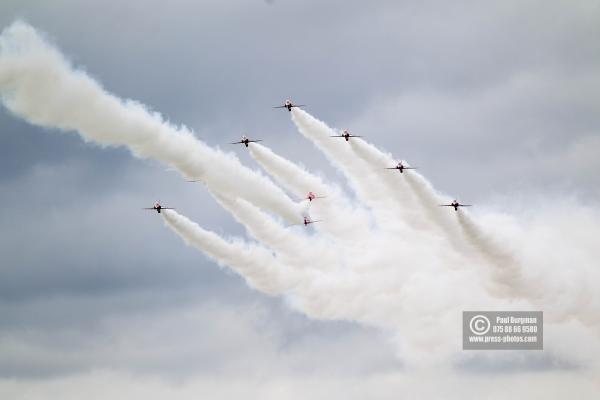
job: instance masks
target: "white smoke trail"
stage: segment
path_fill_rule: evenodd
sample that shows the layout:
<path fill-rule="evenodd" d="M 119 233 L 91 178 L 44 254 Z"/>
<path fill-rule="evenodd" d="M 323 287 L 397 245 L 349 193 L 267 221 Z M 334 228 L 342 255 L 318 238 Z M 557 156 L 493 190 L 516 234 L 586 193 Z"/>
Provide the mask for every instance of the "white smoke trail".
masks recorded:
<path fill-rule="evenodd" d="M 328 157 L 332 164 L 338 167 L 343 172 L 347 175 L 347 168 L 352 166 L 351 163 L 354 157 L 349 146 L 339 146 L 343 143 L 343 138 L 331 138 L 330 136 L 339 134 L 323 122 L 315 118 L 306 112 L 298 108 L 293 108 L 291 112 L 292 121 L 296 124 L 301 134 L 311 141 Z"/>
<path fill-rule="evenodd" d="M 270 295 L 290 294 L 295 304 L 309 315 L 320 318 L 343 318 L 343 314 L 333 305 L 327 305 L 331 300 L 331 296 L 322 296 L 328 293 L 339 293 L 341 290 L 335 290 L 335 286 L 347 286 L 349 281 L 355 285 L 359 284 L 358 279 L 347 278 L 332 280 L 315 273 L 313 254 L 308 254 L 312 259 L 303 260 L 297 257 L 282 262 L 267 249 L 246 243 L 239 239 L 229 241 L 212 232 L 206 230 L 173 210 L 164 210 L 161 214 L 167 226 L 180 236 L 185 242 L 197 248 L 220 264 L 231 268 L 245 278 L 249 285 Z M 264 237 L 269 229 L 276 228 L 274 221 L 269 221 L 267 215 L 261 215 L 259 210 L 244 200 L 232 200 L 218 196 L 219 201 L 226 203 L 226 208 L 235 207 L 240 211 L 236 214 L 249 228 L 253 236 Z M 281 239 L 281 243 L 292 242 L 298 247 L 298 241 L 294 241 L 294 235 L 290 233 Z M 280 246 L 273 242 L 271 237 L 266 238 L 276 248 Z M 289 251 L 290 247 L 284 245 L 278 250 Z M 346 290 L 349 297 L 356 289 Z M 289 268 L 293 264 L 298 268 Z"/>
<path fill-rule="evenodd" d="M 185 217 L 172 210 L 164 210 L 161 214 L 166 225 L 179 235 L 186 243 L 197 248 L 221 265 L 230 267 L 244 277 L 250 286 L 270 295 L 280 295 L 290 288 L 286 283 L 294 273 L 285 265 L 279 263 L 268 249 L 252 245 L 244 242 L 240 239 L 228 241 L 213 232 L 207 231 Z"/>
<path fill-rule="evenodd" d="M 456 251 L 464 255 L 472 253 L 463 240 L 458 224 L 450 218 L 446 210 L 439 210 L 437 194 L 426 179 L 412 169 L 405 178 L 417 202 L 424 225 L 434 224 L 441 229 L 415 230 L 414 227 L 420 225 L 416 218 L 420 215 L 413 205 L 412 211 L 407 211 L 406 202 L 411 196 L 390 195 L 394 185 L 386 171 L 379 169 L 383 164 L 387 165 L 391 158 L 371 148 L 364 142 L 364 146 L 357 144 L 353 147 L 339 142 L 337 138 L 329 137 L 337 133 L 322 122 L 301 109 L 292 109 L 292 118 L 301 133 L 326 154 L 334 166 L 341 168 L 360 198 L 370 207 L 374 214 L 379 228 L 392 232 L 404 238 L 413 237 L 415 242 L 429 243 L 430 251 L 445 253 Z M 448 249 L 443 242 L 450 242 L 455 249 Z M 378 160 L 376 164 L 362 162 L 364 160 L 372 161 Z M 360 141 L 359 137 L 350 141 Z M 356 149 L 360 149 L 357 157 Z M 407 213 L 413 214 L 407 218 Z"/>
<path fill-rule="evenodd" d="M 337 186 L 326 184 L 321 178 L 310 173 L 300 166 L 276 154 L 270 149 L 264 146 L 256 144 L 250 147 L 250 154 L 265 171 L 275 179 L 275 181 L 299 198 L 304 198 L 310 190 L 320 196 L 326 196 L 322 199 L 317 199 L 309 203 L 314 216 L 324 220 L 325 224 L 315 224 L 315 230 L 329 232 L 337 236 L 349 237 L 356 237 L 361 229 L 369 225 L 369 217 L 364 209 L 351 205 L 346 194 Z"/>
<path fill-rule="evenodd" d="M 298 208 L 284 193 L 267 178 L 243 166 L 235 156 L 213 149 L 199 140 L 185 127 L 178 128 L 166 123 L 160 115 L 131 100 L 122 100 L 108 93 L 95 81 L 82 71 L 74 69 L 66 59 L 31 27 L 18 21 L 3 31 L 0 37 L 0 92 L 4 105 L 14 113 L 37 125 L 77 131 L 83 139 L 104 145 L 128 147 L 136 156 L 157 159 L 175 168 L 188 178 L 200 180 L 214 192 L 229 193 L 245 198 L 291 221 L 298 217 Z"/>
<path fill-rule="evenodd" d="M 270 149 L 260 144 L 256 143 L 249 146 L 249 151 L 252 157 L 279 183 L 298 197 L 303 198 L 310 191 L 314 191 L 321 194 L 330 192 L 332 189 L 329 185 L 325 184 L 321 178 L 311 174 L 303 168 L 282 157 L 277 155 Z"/>
<path fill-rule="evenodd" d="M 457 213 L 459 222 L 471 244 L 477 248 L 487 259 L 493 268 L 491 271 L 491 278 L 499 295 L 511 297 L 535 297 L 537 293 L 531 290 L 532 286 L 526 288 L 524 283 L 520 265 L 513 255 L 506 248 L 502 248 L 490 235 L 486 234 L 480 226 L 467 214 L 462 210 L 459 209 Z"/>
<path fill-rule="evenodd" d="M 386 186 L 389 192 L 388 196 L 393 197 L 398 204 L 398 208 L 401 212 L 403 217 L 414 227 L 421 230 L 428 221 L 422 214 L 416 211 L 421 209 L 416 205 L 417 201 L 407 185 L 404 176 L 399 176 L 398 170 L 386 170 L 385 168 L 396 166 L 397 163 L 390 154 L 383 152 L 371 144 L 361 138 L 351 141 L 351 146 L 358 156 L 365 160 L 367 165 L 379 174 L 382 174 L 377 179 L 383 182 Z M 412 173 L 412 171 L 406 170 L 405 173 Z M 404 164 L 408 167 L 408 162 Z"/>
<path fill-rule="evenodd" d="M 402 208 L 394 200 L 389 198 L 387 189 L 381 183 L 378 175 L 372 166 L 362 162 L 343 138 L 335 138 L 329 137 L 339 134 L 322 122 L 301 109 L 293 108 L 291 112 L 292 118 L 301 134 L 314 143 L 328 158 L 332 164 L 343 172 L 354 190 L 361 199 L 371 210 L 380 229 L 392 230 L 400 234 L 407 234 L 406 221 L 398 217 L 398 210 Z"/>
<path fill-rule="evenodd" d="M 451 214 L 446 207 L 441 208 L 440 204 L 448 202 L 447 196 L 442 196 L 437 193 L 429 181 L 416 171 L 413 171 L 405 177 L 407 182 L 418 200 L 420 206 L 429 219 L 437 225 L 441 230 L 445 239 L 449 241 L 455 249 L 463 253 L 467 253 L 470 251 L 466 247 L 460 230 L 458 225 Z"/>
<path fill-rule="evenodd" d="M 328 245 L 327 241 L 316 241 L 303 233 L 302 218 L 298 218 L 295 226 L 283 226 L 269 215 L 263 212 L 255 206 L 243 199 L 238 198 L 234 199 L 219 194 L 215 196 L 220 205 L 225 209 L 239 222 L 244 225 L 251 236 L 270 247 L 280 258 L 283 262 L 298 268 L 312 267 L 318 269 L 325 269 L 329 265 L 337 265 L 338 259 L 335 250 Z M 315 254 L 319 255 L 318 259 Z"/>
<path fill-rule="evenodd" d="M 457 251 L 461 254 L 472 257 L 472 250 L 467 246 L 457 223 L 447 211 L 439 208 L 440 197 L 427 180 L 414 170 L 406 171 L 405 178 L 409 190 L 401 192 L 401 186 L 392 181 L 394 177 L 381 168 L 395 164 L 391 156 L 380 151 L 360 138 L 350 140 L 349 146 L 343 146 L 347 143 L 339 143 L 338 139 L 329 137 L 337 133 L 323 123 L 302 110 L 292 109 L 292 118 L 302 134 L 310 140 L 327 155 L 333 165 L 342 169 L 361 199 L 370 206 L 375 215 L 379 228 L 386 230 L 392 230 L 403 237 L 411 236 L 419 242 L 429 242 L 430 251 L 444 252 Z M 430 228 L 425 231 L 405 228 L 404 224 L 417 228 Z M 454 249 L 449 249 L 442 242 L 449 242 Z M 432 229 L 433 224 L 438 229 Z"/>
<path fill-rule="evenodd" d="M 454 222 L 445 210 L 439 209 L 439 203 L 441 197 L 424 177 L 415 170 L 405 170 L 403 176 L 398 177 L 398 170 L 385 170 L 385 168 L 394 166 L 398 163 L 390 154 L 382 151 L 362 138 L 358 138 L 350 141 L 351 147 L 360 158 L 366 161 L 366 168 L 371 168 L 381 175 L 374 177 L 367 176 L 368 180 L 381 181 L 388 190 L 386 197 L 395 199 L 398 209 L 401 213 L 402 218 L 409 222 L 411 226 L 419 230 L 428 229 L 432 233 L 432 220 L 442 231 L 443 237 L 451 243 L 455 249 L 463 253 L 468 251 Z M 405 161 L 404 165 L 409 166 Z"/>

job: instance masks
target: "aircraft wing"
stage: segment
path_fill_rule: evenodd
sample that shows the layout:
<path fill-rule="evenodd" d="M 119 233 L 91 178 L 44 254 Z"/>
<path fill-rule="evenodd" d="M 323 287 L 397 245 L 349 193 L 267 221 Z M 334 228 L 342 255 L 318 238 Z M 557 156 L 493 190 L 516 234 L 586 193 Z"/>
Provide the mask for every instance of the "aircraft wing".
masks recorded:
<path fill-rule="evenodd" d="M 241 141 L 237 141 L 239 142 L 232 142 L 229 144 L 242 144 L 245 142 Z"/>
<path fill-rule="evenodd" d="M 463 204 L 459 204 L 460 207 L 468 207 L 473 205 Z"/>
<path fill-rule="evenodd" d="M 316 199 L 320 199 L 328 197 L 326 196 L 316 196 L 312 198 L 314 199 L 312 200 Z M 301 198 L 297 201 L 307 201 L 311 200 L 307 197 L 303 197 L 305 198 Z"/>
<path fill-rule="evenodd" d="M 286 108 L 286 106 L 275 106 L 272 108 Z"/>
<path fill-rule="evenodd" d="M 445 206 L 454 207 L 454 205 L 450 204 L 443 204 L 438 206 Z"/>
<path fill-rule="evenodd" d="M 387 168 L 383 168 L 386 169 L 392 170 L 395 169 L 400 169 L 397 167 L 385 167 Z M 406 168 L 405 166 L 404 168 Z"/>
<path fill-rule="evenodd" d="M 347 136 L 343 135 L 332 135 L 329 137 L 341 137 L 345 138 Z M 363 136 L 355 135 L 350 135 L 347 137 L 361 137 Z"/>
<path fill-rule="evenodd" d="M 162 210 L 174 210 L 174 208 L 168 207 L 161 207 Z"/>
<path fill-rule="evenodd" d="M 290 107 L 303 107 L 307 105 L 299 104 L 301 105 L 293 105 Z"/>
<path fill-rule="evenodd" d="M 260 142 L 263 140 L 250 140 L 247 142 Z"/>
<path fill-rule="evenodd" d="M 302 225 L 306 225 L 318 222 L 320 222 L 323 220 L 317 220 L 313 221 L 310 221 L 305 224 L 304 222 L 300 223 L 293 224 L 287 225 L 287 227 L 298 226 Z"/>

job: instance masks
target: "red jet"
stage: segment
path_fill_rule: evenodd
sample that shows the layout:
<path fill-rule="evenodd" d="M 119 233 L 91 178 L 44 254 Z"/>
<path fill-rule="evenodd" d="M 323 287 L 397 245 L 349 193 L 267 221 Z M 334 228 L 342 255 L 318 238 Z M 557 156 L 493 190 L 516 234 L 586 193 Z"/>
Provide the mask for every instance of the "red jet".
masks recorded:
<path fill-rule="evenodd" d="M 297 105 L 293 104 L 291 100 L 286 100 L 282 106 L 277 106 L 272 108 L 285 108 L 289 110 L 291 113 L 291 109 L 295 107 L 301 108 L 299 107 L 303 107 L 306 105 Z"/>
<path fill-rule="evenodd" d="M 156 202 L 153 207 L 149 208 L 144 208 L 142 209 L 149 210 L 153 210 L 157 211 L 157 213 L 161 214 L 161 210 L 171 209 L 175 209 L 173 208 L 160 206 L 162 205 L 158 202 Z"/>
<path fill-rule="evenodd" d="M 399 170 L 401 174 L 406 169 L 417 169 L 413 167 L 408 167 L 403 165 L 402 162 L 398 162 L 397 166 L 393 167 L 387 167 L 386 169 L 392 170 L 395 169 Z"/>
<path fill-rule="evenodd" d="M 334 135 L 329 137 L 338 137 L 343 138 L 348 142 L 350 137 L 361 137 L 363 136 L 353 135 L 346 129 L 344 129 L 341 135 Z"/>
<path fill-rule="evenodd" d="M 319 199 L 327 197 L 325 196 L 319 196 L 315 195 L 311 190 L 305 198 L 305 200 L 308 200 L 312 202 L 315 199 Z"/>
<path fill-rule="evenodd" d="M 452 207 L 457 211 L 459 207 L 468 207 L 473 205 L 464 204 L 460 204 L 457 200 L 453 200 L 452 202 L 453 203 L 440 205 L 441 206 L 445 206 Z"/>
<path fill-rule="evenodd" d="M 241 138 L 241 140 L 237 142 L 233 142 L 230 144 L 244 144 L 247 148 L 249 145 L 249 143 L 257 142 L 261 142 L 263 140 L 254 140 L 250 139 L 244 135 Z"/>

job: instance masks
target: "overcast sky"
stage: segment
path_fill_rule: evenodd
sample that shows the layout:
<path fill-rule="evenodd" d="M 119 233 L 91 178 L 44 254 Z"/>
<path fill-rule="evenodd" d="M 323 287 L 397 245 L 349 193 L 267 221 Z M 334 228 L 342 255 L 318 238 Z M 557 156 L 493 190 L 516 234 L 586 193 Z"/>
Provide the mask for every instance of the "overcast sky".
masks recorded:
<path fill-rule="evenodd" d="M 188 126 L 207 143 L 238 153 L 244 163 L 258 169 L 242 148 L 231 148 L 227 143 L 243 134 L 263 139 L 273 150 L 335 180 L 341 177 L 311 145 L 301 139 L 286 112 L 270 108 L 288 98 L 308 105 L 306 110 L 336 128 L 346 128 L 416 166 L 442 192 L 482 207 L 527 214 L 528 204 L 569 199 L 597 208 L 600 195 L 600 4 L 596 1 L 290 1 L 286 0 L 194 1 L 155 1 L 7 0 L 0 2 L 0 27 L 22 18 L 43 32 L 74 62 L 119 97 L 139 100 L 175 123 Z M 240 398 L 398 398 L 403 391 L 424 398 L 442 398 L 431 386 L 434 380 L 451 397 L 465 396 L 464 383 L 479 390 L 492 386 L 498 399 L 504 382 L 511 382 L 510 394 L 526 390 L 541 396 L 588 398 L 600 388 L 579 366 L 553 365 L 541 356 L 531 357 L 516 365 L 455 366 L 452 371 L 407 371 L 386 334 L 348 322 L 311 320 L 289 308 L 283 298 L 270 298 L 249 288 L 241 278 L 214 264 L 166 229 L 159 217 L 139 210 L 159 199 L 222 235 L 244 235 L 243 229 L 215 203 L 202 186 L 185 182 L 178 174 L 153 161 L 134 159 L 127 151 L 84 143 L 77 135 L 33 127 L 1 107 L 0 112 L 0 368 L 0 398 L 79 398 L 83 390 L 93 398 Z"/>

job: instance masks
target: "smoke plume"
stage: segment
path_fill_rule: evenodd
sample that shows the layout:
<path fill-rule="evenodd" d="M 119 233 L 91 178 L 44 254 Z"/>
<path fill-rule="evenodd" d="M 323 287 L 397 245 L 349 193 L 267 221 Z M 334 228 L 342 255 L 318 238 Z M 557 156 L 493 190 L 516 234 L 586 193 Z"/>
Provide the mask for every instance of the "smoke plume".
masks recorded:
<path fill-rule="evenodd" d="M 291 305 L 311 318 L 355 321 L 388 332 L 399 346 L 399 353 L 408 361 L 451 359 L 459 353 L 459 323 L 462 310 L 485 309 L 543 309 L 550 324 L 575 324 L 576 328 L 592 333 L 597 346 L 599 335 L 600 296 L 594 285 L 599 281 L 600 221 L 597 210 L 582 210 L 578 205 L 539 211 L 536 218 L 523 219 L 485 211 L 475 215 L 438 206 L 448 201 L 417 170 L 384 170 L 396 164 L 394 157 L 359 138 L 332 138 L 337 132 L 301 109 L 292 108 L 291 117 L 301 135 L 315 144 L 345 176 L 356 196 L 347 195 L 341 187 L 276 154 L 273 150 L 253 142 L 249 148 L 251 156 L 278 183 L 242 165 L 236 157 L 208 146 L 184 127 L 176 127 L 164 121 L 159 114 L 132 100 L 122 100 L 106 92 L 98 83 L 72 64 L 33 28 L 23 23 L 15 23 L 0 35 L 0 94 L 4 105 L 15 114 L 36 125 L 76 132 L 85 140 L 105 146 L 125 146 L 136 156 L 155 159 L 175 168 L 187 178 L 200 179 L 222 207 L 246 229 L 250 241 L 223 238 L 169 209 L 162 214 L 167 227 L 221 265 L 230 267 L 256 289 L 270 295 L 285 296 Z M 544 341 L 547 349 L 566 358 L 574 357 L 556 336 Z M 302 214 L 323 221 L 303 227 Z M 310 201 L 304 198 L 310 190 L 325 198 Z M 293 201 L 284 190 L 296 197 Z"/>

